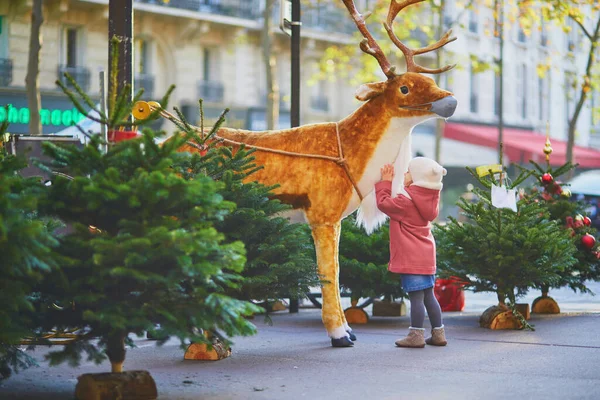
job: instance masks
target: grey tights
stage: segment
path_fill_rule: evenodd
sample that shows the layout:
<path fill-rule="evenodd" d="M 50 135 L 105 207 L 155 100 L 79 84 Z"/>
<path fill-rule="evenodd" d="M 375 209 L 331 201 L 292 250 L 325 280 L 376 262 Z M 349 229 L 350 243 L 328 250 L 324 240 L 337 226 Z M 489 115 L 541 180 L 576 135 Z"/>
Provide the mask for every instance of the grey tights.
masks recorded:
<path fill-rule="evenodd" d="M 411 326 L 415 328 L 423 328 L 426 308 L 432 328 L 441 327 L 442 323 L 441 308 L 433 292 L 433 288 L 426 289 L 409 292 L 409 297 L 411 305 L 411 309 L 410 313 L 411 319 Z"/>

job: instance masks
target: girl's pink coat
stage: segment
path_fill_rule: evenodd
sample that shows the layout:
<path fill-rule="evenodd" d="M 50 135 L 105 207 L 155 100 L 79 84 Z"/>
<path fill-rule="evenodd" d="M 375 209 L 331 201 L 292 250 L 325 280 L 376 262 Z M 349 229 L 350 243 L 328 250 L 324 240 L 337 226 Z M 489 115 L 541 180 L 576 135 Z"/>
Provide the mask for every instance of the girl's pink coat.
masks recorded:
<path fill-rule="evenodd" d="M 435 241 L 431 233 L 431 222 L 438 216 L 439 208 L 440 190 L 429 189 L 413 185 L 404 188 L 412 199 L 401 194 L 396 197 L 391 196 L 391 181 L 381 181 L 375 184 L 378 209 L 390 217 L 390 255 L 389 270 L 394 273 L 432 275 L 436 273 L 436 248 Z"/>

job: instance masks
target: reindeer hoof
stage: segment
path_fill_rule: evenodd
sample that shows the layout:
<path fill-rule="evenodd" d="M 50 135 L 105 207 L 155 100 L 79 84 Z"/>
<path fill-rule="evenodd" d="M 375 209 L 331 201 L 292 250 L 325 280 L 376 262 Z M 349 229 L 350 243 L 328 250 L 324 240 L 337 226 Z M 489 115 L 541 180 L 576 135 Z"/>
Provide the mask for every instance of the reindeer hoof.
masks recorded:
<path fill-rule="evenodd" d="M 351 341 L 356 341 L 357 339 L 356 335 L 351 331 L 347 331 L 348 334 Z"/>
<path fill-rule="evenodd" d="M 332 337 L 331 341 L 332 347 L 350 347 L 354 346 L 354 343 L 347 337 L 343 337 L 338 339 L 333 339 Z"/>

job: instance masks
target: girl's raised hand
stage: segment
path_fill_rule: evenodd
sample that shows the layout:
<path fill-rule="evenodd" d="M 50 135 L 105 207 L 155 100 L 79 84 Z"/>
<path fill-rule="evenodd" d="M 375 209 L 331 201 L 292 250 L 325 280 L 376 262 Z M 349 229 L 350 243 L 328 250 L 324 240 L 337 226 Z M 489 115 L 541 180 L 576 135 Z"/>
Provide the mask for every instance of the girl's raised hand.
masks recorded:
<path fill-rule="evenodd" d="M 381 169 L 381 180 L 384 181 L 392 181 L 395 175 L 394 168 L 392 164 L 385 164 Z"/>

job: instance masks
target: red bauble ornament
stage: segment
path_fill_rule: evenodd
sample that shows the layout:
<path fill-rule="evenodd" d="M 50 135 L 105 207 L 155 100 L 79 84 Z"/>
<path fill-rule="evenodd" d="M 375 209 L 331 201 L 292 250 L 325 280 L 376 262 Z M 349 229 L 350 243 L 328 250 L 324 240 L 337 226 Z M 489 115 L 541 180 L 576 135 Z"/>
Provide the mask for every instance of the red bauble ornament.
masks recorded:
<path fill-rule="evenodd" d="M 544 173 L 541 178 L 542 182 L 542 183 L 547 184 L 551 183 L 553 180 L 553 179 L 552 175 L 548 173 Z"/>
<path fill-rule="evenodd" d="M 591 224 L 591 219 L 587 216 L 583 218 L 583 222 L 585 226 L 590 226 Z"/>
<path fill-rule="evenodd" d="M 584 247 L 588 249 L 592 249 L 593 248 L 595 244 L 595 237 L 589 234 L 586 234 L 581 237 L 581 242 Z"/>

